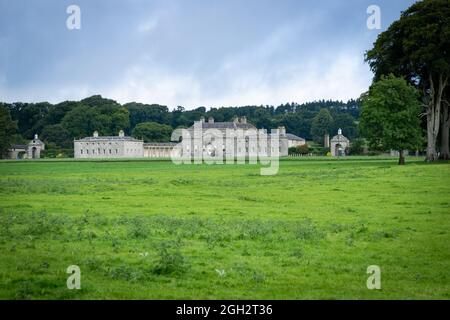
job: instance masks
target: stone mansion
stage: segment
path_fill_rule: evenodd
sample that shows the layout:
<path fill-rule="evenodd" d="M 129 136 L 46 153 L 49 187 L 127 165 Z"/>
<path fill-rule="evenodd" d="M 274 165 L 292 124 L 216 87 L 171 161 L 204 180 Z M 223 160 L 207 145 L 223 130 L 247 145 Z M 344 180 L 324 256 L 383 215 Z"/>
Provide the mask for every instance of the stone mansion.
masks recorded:
<path fill-rule="evenodd" d="M 145 143 L 141 140 L 126 136 L 121 129 L 118 136 L 99 136 L 96 130 L 92 136 L 77 140 L 74 140 L 74 158 L 170 158 L 172 151 L 178 143 L 175 142 Z M 236 131 L 239 129 L 253 131 L 258 129 L 252 124 L 247 122 L 246 117 L 236 118 L 228 122 L 215 122 L 211 116 L 206 122 L 203 117 L 187 130 L 193 132 L 194 126 L 201 127 L 203 134 L 209 129 L 215 129 L 221 132 L 230 131 Z M 289 147 L 303 145 L 306 143 L 305 139 L 299 137 L 292 134 L 286 133 L 285 127 L 278 127 L 279 137 L 279 152 L 280 156 L 287 156 Z M 200 148 L 204 150 L 209 147 L 206 145 L 198 146 L 194 143 L 191 150 L 184 150 L 181 152 L 191 152 Z M 246 149 L 246 154 L 250 151 Z M 224 147 L 224 153 L 226 152 Z"/>
<path fill-rule="evenodd" d="M 121 130 L 118 136 L 99 136 L 97 131 L 95 131 L 92 137 L 86 137 L 82 139 L 74 141 L 74 158 L 138 158 L 143 157 L 143 141 L 125 135 L 123 130 Z"/>

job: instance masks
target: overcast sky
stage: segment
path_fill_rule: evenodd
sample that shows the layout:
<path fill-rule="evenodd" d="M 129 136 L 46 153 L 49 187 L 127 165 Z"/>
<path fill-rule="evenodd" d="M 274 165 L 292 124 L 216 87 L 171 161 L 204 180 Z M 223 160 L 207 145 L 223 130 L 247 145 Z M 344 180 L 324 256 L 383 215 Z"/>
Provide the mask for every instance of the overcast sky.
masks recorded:
<path fill-rule="evenodd" d="M 319 99 L 334 99 L 345 100 L 357 97 L 369 87 L 372 75 L 364 60 L 364 52 L 370 48 L 379 32 L 383 31 L 414 1 L 406 0 L 166 0 L 71 0 L 0 0 L 0 101 L 10 102 L 21 101 L 26 102 L 76 100 L 95 94 L 114 99 L 122 103 L 133 101 L 164 104 L 172 108 L 180 104 L 188 109 L 200 106 L 214 107 L 242 105 L 279 104 L 289 102 L 304 102 Z M 381 30 L 369 30 L 366 25 L 367 7 L 376 3 L 381 9 Z M 65 10 L 72 3 L 81 8 L 81 30 L 70 30 L 65 26 L 68 15 Z"/>

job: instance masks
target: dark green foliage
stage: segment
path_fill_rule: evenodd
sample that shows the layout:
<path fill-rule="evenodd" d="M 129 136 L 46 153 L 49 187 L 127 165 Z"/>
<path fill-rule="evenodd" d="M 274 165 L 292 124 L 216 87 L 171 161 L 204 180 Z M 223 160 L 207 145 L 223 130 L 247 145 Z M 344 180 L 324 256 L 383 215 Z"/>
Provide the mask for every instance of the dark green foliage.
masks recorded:
<path fill-rule="evenodd" d="M 337 134 L 339 128 L 342 129 L 343 133 L 345 133 L 345 136 L 351 140 L 355 139 L 358 135 L 357 125 L 353 116 L 347 113 L 340 113 L 338 114 L 337 114 L 333 117 L 334 119 L 332 132 L 330 132 L 330 136 Z"/>
<path fill-rule="evenodd" d="M 43 128 L 40 138 L 46 143 L 47 149 L 52 147 L 67 148 L 71 148 L 73 143 L 73 139 L 71 137 L 70 133 L 60 124 L 53 125 L 49 125 Z"/>
<path fill-rule="evenodd" d="M 379 80 L 384 75 L 392 74 L 405 77 L 409 82 L 425 88 L 429 86 L 428 75 L 442 73 L 448 76 L 450 72 L 450 31 L 450 5 L 448 0 L 425 0 L 416 3 L 402 13 L 401 17 L 390 26 L 387 31 L 381 33 L 374 44 L 373 48 L 366 53 L 366 58 L 375 74 L 375 79 Z"/>
<path fill-rule="evenodd" d="M 130 122 L 131 128 L 134 128 L 137 124 L 145 122 L 155 122 L 163 124 L 169 124 L 169 111 L 167 107 L 155 104 L 150 105 L 133 102 L 124 105 L 122 106 L 128 110 L 130 117 Z"/>
<path fill-rule="evenodd" d="M 437 143 L 439 130 L 445 125 L 440 120 L 441 109 L 449 107 L 444 101 L 445 97 L 444 92 L 449 87 L 450 67 L 450 21 L 450 2 L 446 0 L 423 0 L 415 3 L 402 13 L 400 19 L 392 23 L 390 27 L 379 35 L 372 49 L 366 53 L 366 59 L 375 75 L 374 80 L 376 81 L 389 74 L 403 77 L 411 84 L 418 88 L 425 108 L 426 122 L 422 123 L 427 131 L 427 161 L 437 161 Z M 448 158 L 448 145 L 444 148 Z"/>
<path fill-rule="evenodd" d="M 311 134 L 315 142 L 322 143 L 323 143 L 324 135 L 326 134 L 330 134 L 334 126 L 334 122 L 333 118 L 330 113 L 327 109 L 321 109 L 317 115 L 316 115 L 312 121 L 311 130 Z"/>
<path fill-rule="evenodd" d="M 418 93 L 416 89 L 408 84 L 404 79 L 391 75 L 387 77 L 381 77 L 381 80 L 373 84 L 363 99 L 363 103 L 360 126 L 363 134 L 368 140 L 370 147 L 376 150 L 414 150 L 418 148 L 421 143 L 421 133 L 419 121 L 420 106 L 418 99 Z"/>
<path fill-rule="evenodd" d="M 4 105 L 10 109 L 12 119 L 18 121 L 18 131 L 23 137 L 27 139 L 31 139 L 35 133 L 40 134 L 42 129 L 46 124 L 45 119 L 48 115 L 51 104 L 47 103 L 48 102 L 30 104 L 28 103 L 19 103 L 6 104 Z"/>
<path fill-rule="evenodd" d="M 10 111 L 0 103 L 0 159 L 4 155 L 12 142 L 14 134 L 17 128 L 17 123 L 11 119 Z"/>
<path fill-rule="evenodd" d="M 133 131 L 132 135 L 136 138 L 145 140 L 143 142 L 165 142 L 170 141 L 171 134 L 173 130 L 171 126 L 161 124 L 154 122 L 145 122 L 137 125 Z"/>
<path fill-rule="evenodd" d="M 189 265 L 186 259 L 179 249 L 179 242 L 166 241 L 159 244 L 158 251 L 158 259 L 154 268 L 153 271 L 156 274 L 162 275 L 175 274 L 181 274 L 187 271 Z"/>
<path fill-rule="evenodd" d="M 365 143 L 364 139 L 360 138 L 355 138 L 357 139 L 352 140 L 350 144 L 349 153 L 351 155 L 362 155 L 364 151 Z"/>
<path fill-rule="evenodd" d="M 296 154 L 297 154 L 298 149 L 296 148 L 298 147 L 291 147 L 288 149 L 288 153 L 289 155 Z"/>
<path fill-rule="evenodd" d="M 310 150 L 308 144 L 305 144 L 300 146 L 294 147 L 292 147 L 288 149 L 288 154 L 300 154 L 305 155 L 303 154 L 308 154 Z"/>
<path fill-rule="evenodd" d="M 111 134 L 110 127 L 112 122 L 110 116 L 101 113 L 94 108 L 86 105 L 81 105 L 76 107 L 67 113 L 64 117 L 61 123 L 64 128 L 69 132 L 72 137 L 77 138 L 81 138 L 87 136 L 91 136 L 93 132 L 97 130 L 100 134 L 107 135 Z"/>
<path fill-rule="evenodd" d="M 74 156 L 74 152 L 73 148 L 62 148 L 56 147 L 54 148 L 45 148 L 47 149 L 41 151 L 41 157 L 44 158 L 71 158 Z"/>

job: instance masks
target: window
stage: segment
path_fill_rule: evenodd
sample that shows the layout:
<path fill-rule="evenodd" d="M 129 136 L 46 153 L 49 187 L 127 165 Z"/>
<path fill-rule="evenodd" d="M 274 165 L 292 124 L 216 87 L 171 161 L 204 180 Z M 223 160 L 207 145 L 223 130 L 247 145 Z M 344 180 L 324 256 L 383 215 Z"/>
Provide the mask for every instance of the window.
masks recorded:
<path fill-rule="evenodd" d="M 81 149 L 81 154 L 83 154 L 83 149 Z"/>

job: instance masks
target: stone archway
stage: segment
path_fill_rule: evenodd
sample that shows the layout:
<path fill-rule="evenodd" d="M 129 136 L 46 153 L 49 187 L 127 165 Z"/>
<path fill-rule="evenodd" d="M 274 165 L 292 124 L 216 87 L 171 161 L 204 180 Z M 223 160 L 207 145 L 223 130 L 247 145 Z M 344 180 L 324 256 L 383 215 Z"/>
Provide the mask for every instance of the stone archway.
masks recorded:
<path fill-rule="evenodd" d="M 17 159 L 24 159 L 26 156 L 26 151 L 19 151 L 17 154 Z"/>
<path fill-rule="evenodd" d="M 334 151 L 335 156 L 339 156 L 343 155 L 341 153 L 342 149 L 342 145 L 338 143 L 338 144 L 335 145 L 335 151 L 334 149 L 335 153 Z"/>

